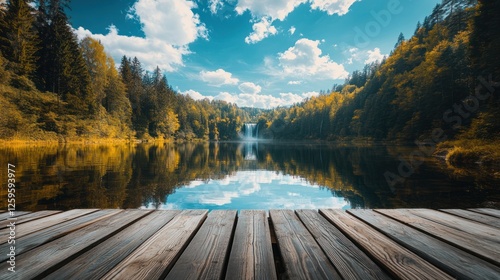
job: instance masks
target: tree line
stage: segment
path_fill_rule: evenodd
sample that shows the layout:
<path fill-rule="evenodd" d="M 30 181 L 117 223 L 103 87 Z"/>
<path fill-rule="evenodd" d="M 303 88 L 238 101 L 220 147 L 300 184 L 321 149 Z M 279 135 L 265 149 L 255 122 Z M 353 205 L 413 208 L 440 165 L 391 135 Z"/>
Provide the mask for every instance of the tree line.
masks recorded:
<path fill-rule="evenodd" d="M 474 97 L 479 86 L 484 93 L 498 88 L 500 79 L 500 63 L 498 53 L 500 49 L 500 18 L 496 15 L 500 10 L 500 1 L 445 0 L 437 5 L 430 16 L 426 17 L 423 23 L 418 23 L 412 37 L 406 40 L 402 34 L 389 57 L 380 62 L 367 65 L 360 71 L 354 71 L 343 86 L 335 86 L 330 93 L 311 98 L 304 102 L 288 108 L 277 109 L 262 116 L 259 122 L 261 126 L 260 131 L 281 139 L 321 139 L 336 140 L 362 138 L 366 139 L 411 141 L 428 139 L 435 128 L 442 128 L 446 137 L 450 138 L 455 137 L 462 139 L 499 139 L 500 124 L 497 120 L 500 113 L 499 99 L 492 94 L 478 105 Z M 489 85 L 482 85 L 485 80 Z"/>
<path fill-rule="evenodd" d="M 0 139 L 53 139 L 66 140 L 86 138 L 154 138 L 190 140 L 197 139 L 225 140 L 237 138 L 241 125 L 250 117 L 249 112 L 222 101 L 196 101 L 173 90 L 162 70 L 158 67 L 153 71 L 145 71 L 138 59 L 124 56 L 118 68 L 100 42 L 90 37 L 79 41 L 72 29 L 65 11 L 69 6 L 70 0 L 40 0 L 36 2 L 24 0 L 9 0 L 0 7 L 0 103 L 7 113 L 0 119 Z"/>

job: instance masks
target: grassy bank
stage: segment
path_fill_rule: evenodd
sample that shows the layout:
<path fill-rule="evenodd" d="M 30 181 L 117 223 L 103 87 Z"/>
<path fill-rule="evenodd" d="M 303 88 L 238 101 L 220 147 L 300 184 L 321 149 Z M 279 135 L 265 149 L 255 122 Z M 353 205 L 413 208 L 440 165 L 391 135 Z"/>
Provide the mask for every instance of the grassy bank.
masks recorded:
<path fill-rule="evenodd" d="M 491 141 L 474 139 L 475 140 L 463 140 L 447 141 L 439 144 L 435 153 L 437 155 L 445 156 L 446 161 L 452 166 L 461 167 L 461 168 L 473 165 L 481 165 L 491 167 L 495 172 L 500 172 L 500 140 Z"/>

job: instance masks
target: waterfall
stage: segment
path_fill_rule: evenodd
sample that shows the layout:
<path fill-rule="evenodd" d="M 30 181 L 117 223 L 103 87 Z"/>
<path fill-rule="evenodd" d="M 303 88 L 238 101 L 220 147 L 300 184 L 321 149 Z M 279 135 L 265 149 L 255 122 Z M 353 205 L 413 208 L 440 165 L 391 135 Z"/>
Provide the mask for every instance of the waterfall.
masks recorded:
<path fill-rule="evenodd" d="M 245 131 L 244 132 L 244 140 L 255 140 L 259 137 L 258 136 L 257 124 L 253 123 L 248 123 L 244 124 Z"/>

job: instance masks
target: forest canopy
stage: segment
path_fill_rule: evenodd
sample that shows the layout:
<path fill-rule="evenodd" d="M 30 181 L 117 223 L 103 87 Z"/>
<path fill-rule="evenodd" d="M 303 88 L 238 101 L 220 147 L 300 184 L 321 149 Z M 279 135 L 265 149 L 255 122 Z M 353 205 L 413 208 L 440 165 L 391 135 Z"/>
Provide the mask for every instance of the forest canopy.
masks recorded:
<path fill-rule="evenodd" d="M 70 0 L 39 0 L 35 5 L 25 0 L 10 0 L 0 8 L 0 105 L 4 111 L 0 119 L 0 139 L 13 140 L 54 140 L 63 141 L 105 138 L 127 139 L 228 140 L 237 139 L 244 122 L 256 122 L 262 138 L 285 139 L 347 140 L 360 139 L 411 141 L 429 139 L 437 127 L 447 139 L 498 139 L 500 128 L 497 116 L 500 111 L 499 101 L 494 92 L 498 87 L 500 61 L 497 53 L 500 48 L 500 2 L 494 1 L 443 0 L 423 22 L 417 24 L 414 34 L 408 40 L 401 33 L 390 56 L 379 62 L 368 64 L 361 70 L 352 72 L 343 85 L 335 86 L 332 90 L 289 107 L 261 110 L 244 108 L 222 101 L 196 100 L 175 91 L 162 70 L 146 71 L 137 57 L 123 56 L 118 66 L 99 41 L 89 36 L 79 41 L 72 29 L 66 13 Z"/>

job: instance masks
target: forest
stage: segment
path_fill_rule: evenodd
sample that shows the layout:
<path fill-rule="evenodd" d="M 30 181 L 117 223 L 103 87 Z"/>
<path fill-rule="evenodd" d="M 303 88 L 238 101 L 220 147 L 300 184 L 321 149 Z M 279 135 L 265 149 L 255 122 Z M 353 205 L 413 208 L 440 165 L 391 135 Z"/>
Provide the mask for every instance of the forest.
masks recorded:
<path fill-rule="evenodd" d="M 106 139 L 161 139 L 182 141 L 199 140 L 236 140 L 244 122 L 250 121 L 258 123 L 260 137 L 278 140 L 369 141 L 391 141 L 407 143 L 433 143 L 446 152 L 452 161 L 475 161 L 487 155 L 490 162 L 500 158 L 497 144 L 500 138 L 500 123 L 497 116 L 500 111 L 500 102 L 495 91 L 499 88 L 500 74 L 500 32 L 500 1 L 443 0 L 423 22 L 416 25 L 415 32 L 407 39 L 401 33 L 391 54 L 381 62 L 367 65 L 361 70 L 353 72 L 343 85 L 335 85 L 332 90 L 289 107 L 283 107 L 265 111 L 240 107 L 223 101 L 195 100 L 174 91 L 162 70 L 145 71 L 137 58 L 124 56 L 118 67 L 98 40 L 88 37 L 79 41 L 71 28 L 65 11 L 69 5 L 69 0 L 39 0 L 36 6 L 25 0 L 12 0 L 0 7 L 0 105 L 4 110 L 0 118 L 0 139 L 25 141 L 48 140 L 63 142 L 75 140 Z"/>

